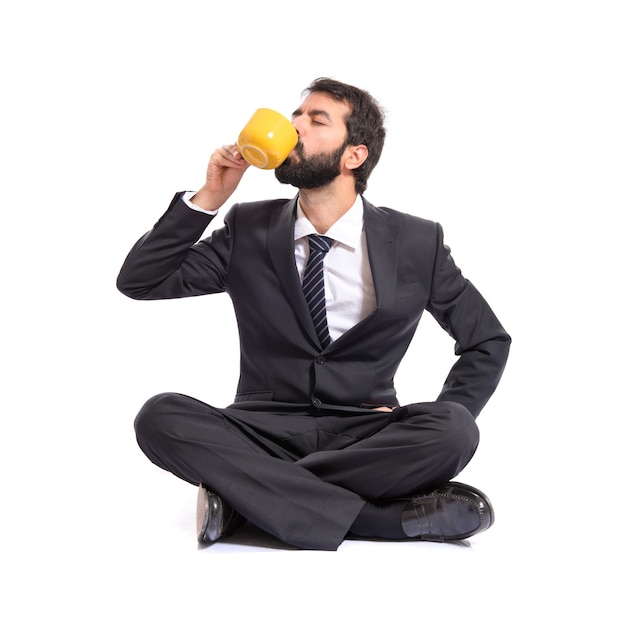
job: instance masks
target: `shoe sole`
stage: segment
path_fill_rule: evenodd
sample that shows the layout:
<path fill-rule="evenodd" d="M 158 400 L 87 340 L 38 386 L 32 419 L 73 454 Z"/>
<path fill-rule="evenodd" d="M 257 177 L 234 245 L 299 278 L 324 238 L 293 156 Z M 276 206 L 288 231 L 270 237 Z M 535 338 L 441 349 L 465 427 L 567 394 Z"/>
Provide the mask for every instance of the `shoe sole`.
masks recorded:
<path fill-rule="evenodd" d="M 198 489 L 196 515 L 196 532 L 199 543 L 210 543 L 216 541 L 221 535 L 223 516 L 223 505 L 220 498 L 201 484 Z"/>

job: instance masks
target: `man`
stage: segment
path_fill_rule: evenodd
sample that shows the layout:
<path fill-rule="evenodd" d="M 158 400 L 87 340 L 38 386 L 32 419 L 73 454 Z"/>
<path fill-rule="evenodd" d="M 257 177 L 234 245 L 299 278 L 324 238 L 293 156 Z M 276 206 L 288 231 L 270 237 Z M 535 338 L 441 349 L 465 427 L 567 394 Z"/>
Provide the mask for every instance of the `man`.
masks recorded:
<path fill-rule="evenodd" d="M 233 533 L 246 519 L 287 543 L 304 548 L 335 550 L 346 536 L 441 541 L 468 538 L 493 524 L 493 510 L 486 496 L 470 486 L 450 481 L 469 463 L 479 441 L 475 419 L 499 383 L 511 340 L 479 292 L 457 270 L 438 224 L 386 208 L 373 206 L 363 196 L 369 175 L 380 158 L 385 135 L 383 112 L 369 93 L 331 79 L 317 79 L 291 118 L 299 136 L 298 145 L 275 173 L 278 180 L 300 190 L 294 199 L 235 204 L 225 216 L 225 225 L 200 242 L 205 229 L 236 188 L 248 166 L 232 144 L 217 149 L 211 157 L 204 186 L 196 193 L 178 193 L 156 225 L 131 250 L 118 277 L 118 288 L 129 297 L 139 299 L 178 298 L 226 291 L 232 299 L 239 327 L 241 362 L 236 401 L 226 408 L 217 408 L 180 394 L 159 394 L 144 405 L 134 422 L 139 445 L 153 463 L 198 486 L 198 540 L 209 543 Z M 436 401 L 399 405 L 392 380 L 425 309 L 456 341 L 457 359 Z M 306 298 L 318 296 L 312 313 Z M 208 361 L 207 368 L 220 366 L 218 358 Z"/>

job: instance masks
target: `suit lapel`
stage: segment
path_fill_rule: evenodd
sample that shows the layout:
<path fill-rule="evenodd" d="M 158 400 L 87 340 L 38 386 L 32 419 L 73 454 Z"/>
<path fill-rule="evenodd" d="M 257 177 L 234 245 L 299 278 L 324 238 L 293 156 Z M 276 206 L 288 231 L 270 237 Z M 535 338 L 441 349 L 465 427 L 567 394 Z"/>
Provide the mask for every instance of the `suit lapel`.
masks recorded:
<path fill-rule="evenodd" d="M 272 212 L 268 232 L 268 252 L 282 287 L 298 319 L 306 332 L 315 343 L 319 345 L 319 339 L 312 321 L 309 309 L 303 293 L 294 258 L 294 231 L 297 197 L 287 202 L 280 210 Z"/>
<path fill-rule="evenodd" d="M 395 299 L 397 268 L 397 238 L 398 226 L 388 211 L 374 206 L 363 198 L 364 208 L 364 227 L 366 234 L 368 254 L 376 296 L 377 307 L 372 313 L 346 332 L 328 347 L 329 352 L 334 350 L 367 332 L 371 322 L 376 320 L 381 311 L 392 308 Z"/>
<path fill-rule="evenodd" d="M 390 218 L 391 214 L 383 209 L 376 207 L 364 199 L 364 226 L 366 234 L 368 253 L 376 295 L 377 311 L 390 308 L 395 298 L 397 271 L 397 236 L 398 226 L 396 222 Z"/>

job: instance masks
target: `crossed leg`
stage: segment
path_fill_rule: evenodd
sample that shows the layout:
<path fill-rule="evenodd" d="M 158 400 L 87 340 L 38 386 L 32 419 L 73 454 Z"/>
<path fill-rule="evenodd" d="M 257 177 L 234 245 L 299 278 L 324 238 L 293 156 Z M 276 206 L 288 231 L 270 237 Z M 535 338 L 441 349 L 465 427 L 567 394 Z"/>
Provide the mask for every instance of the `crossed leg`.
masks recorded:
<path fill-rule="evenodd" d="M 390 413 L 361 410 L 347 410 L 338 414 L 311 414 L 307 407 L 271 405 L 271 411 L 240 409 L 236 405 L 220 410 L 185 395 L 166 393 L 151 398 L 139 412 L 135 422 L 138 444 L 152 462 L 188 482 L 208 485 L 251 522 L 289 544 L 310 549 L 337 549 L 368 500 L 406 496 L 426 486 L 444 482 L 456 475 L 470 459 L 478 442 L 478 433 L 473 418 L 462 406 L 451 403 L 431 403 L 408 405 Z"/>

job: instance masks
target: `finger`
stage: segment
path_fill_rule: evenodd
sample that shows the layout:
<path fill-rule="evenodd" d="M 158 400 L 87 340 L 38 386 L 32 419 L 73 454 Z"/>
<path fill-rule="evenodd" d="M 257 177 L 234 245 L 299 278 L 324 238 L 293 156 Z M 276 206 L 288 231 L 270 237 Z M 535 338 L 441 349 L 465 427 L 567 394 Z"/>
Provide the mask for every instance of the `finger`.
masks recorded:
<path fill-rule="evenodd" d="M 239 151 L 237 146 L 233 144 L 223 146 L 216 151 L 216 154 L 223 160 L 225 165 L 228 164 L 237 165 L 237 166 L 245 164 L 245 161 Z"/>

